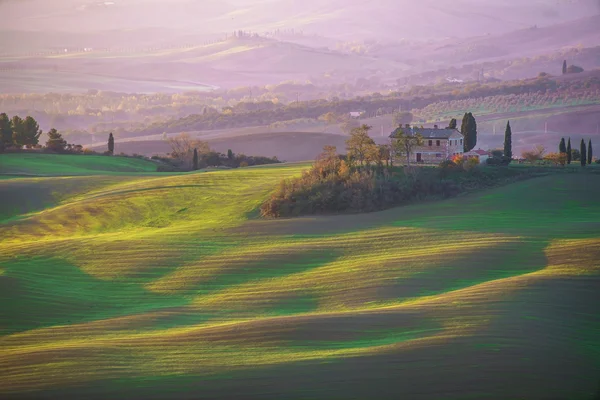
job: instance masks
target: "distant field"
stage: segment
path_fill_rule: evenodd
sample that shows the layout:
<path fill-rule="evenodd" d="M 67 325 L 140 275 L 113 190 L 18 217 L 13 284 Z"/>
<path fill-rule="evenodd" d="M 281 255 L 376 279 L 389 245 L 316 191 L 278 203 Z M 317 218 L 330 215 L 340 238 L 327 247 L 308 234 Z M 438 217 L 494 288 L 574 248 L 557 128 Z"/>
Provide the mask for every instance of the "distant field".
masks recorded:
<path fill-rule="evenodd" d="M 19 204 L 22 197 L 48 198 L 48 202 L 13 207 L 0 222 L 0 397 L 21 398 L 159 399 L 163 398 L 260 399 L 366 399 L 459 399 L 474 398 L 497 399 L 591 399 L 600 377 L 600 175 L 581 173 L 551 175 L 445 201 L 403 207 L 370 214 L 270 220 L 257 219 L 256 209 L 282 178 L 299 175 L 306 165 L 292 164 L 167 176 L 136 174 L 79 177 L 15 178 L 0 180 L 3 202 Z"/>
<path fill-rule="evenodd" d="M 4 154 L 0 156 L 0 174 L 17 175 L 32 175 L 49 176 L 72 175 L 95 175 L 111 173 L 156 172 L 157 166 L 154 162 L 139 159 L 113 156 L 115 157 L 101 156 L 83 156 L 44 154 L 34 154 Z"/>
<path fill-rule="evenodd" d="M 3 93 L 45 93 L 49 92 L 60 93 L 78 93 L 85 92 L 91 89 L 106 91 L 141 93 L 165 92 L 174 93 L 192 90 L 197 91 L 204 91 L 213 90 L 213 86 L 206 84 L 175 80 L 146 78 L 136 79 L 120 76 L 106 76 L 95 73 L 75 72 L 40 68 L 39 69 L 29 70 L 16 70 L 0 71 L 0 85 L 3 89 Z"/>
<path fill-rule="evenodd" d="M 221 132 L 222 138 L 214 134 L 205 139 L 214 150 L 224 153 L 230 148 L 234 153 L 242 153 L 255 156 L 276 156 L 281 160 L 292 162 L 314 160 L 322 152 L 323 146 L 328 145 L 337 146 L 342 152 L 345 148 L 346 136 L 326 133 L 308 132 L 264 132 L 252 131 L 247 133 L 229 134 L 225 132 Z M 171 152 L 169 144 L 163 140 L 132 140 L 115 144 L 118 151 L 130 154 L 134 153 L 147 155 L 164 154 Z M 104 143 L 91 148 L 97 149 L 105 146 Z M 204 136 L 200 133 L 197 137 L 204 140 Z"/>

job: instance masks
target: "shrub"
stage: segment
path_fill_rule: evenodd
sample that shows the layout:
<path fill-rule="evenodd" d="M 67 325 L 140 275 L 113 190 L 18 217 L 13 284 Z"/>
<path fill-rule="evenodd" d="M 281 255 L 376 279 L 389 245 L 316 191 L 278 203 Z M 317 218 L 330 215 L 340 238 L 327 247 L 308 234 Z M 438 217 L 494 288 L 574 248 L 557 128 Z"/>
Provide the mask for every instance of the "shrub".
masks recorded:
<path fill-rule="evenodd" d="M 242 161 L 239 166 L 240 167 L 247 167 L 249 166 L 248 162 L 244 161 Z"/>
<path fill-rule="evenodd" d="M 442 178 L 446 178 L 451 172 L 460 170 L 460 166 L 458 165 L 453 161 L 449 160 L 446 160 L 441 163 L 440 163 L 438 167 L 440 175 Z"/>
<path fill-rule="evenodd" d="M 565 153 L 548 153 L 544 158 L 544 160 L 548 161 L 550 163 L 555 166 L 560 165 L 564 166 L 567 160 L 567 154 Z"/>
<path fill-rule="evenodd" d="M 464 168 L 467 170 L 472 170 L 478 167 L 480 163 L 478 158 L 474 158 L 474 157 L 466 160 L 466 161 L 464 164 Z"/>

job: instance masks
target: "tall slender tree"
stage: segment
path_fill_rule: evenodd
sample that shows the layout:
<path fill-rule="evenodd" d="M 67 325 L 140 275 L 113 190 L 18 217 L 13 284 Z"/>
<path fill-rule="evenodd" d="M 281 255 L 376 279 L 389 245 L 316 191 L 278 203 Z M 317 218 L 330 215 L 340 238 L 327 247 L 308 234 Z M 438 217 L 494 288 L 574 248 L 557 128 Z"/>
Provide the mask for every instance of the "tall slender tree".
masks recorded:
<path fill-rule="evenodd" d="M 568 139 L 567 150 L 567 164 L 570 164 L 572 160 L 572 150 L 570 138 Z"/>
<path fill-rule="evenodd" d="M 109 134 L 108 143 L 108 151 L 111 155 L 114 154 L 114 138 L 112 132 Z"/>
<path fill-rule="evenodd" d="M 590 165 L 592 164 L 593 158 L 593 152 L 591 139 L 590 138 L 588 142 L 587 155 L 587 164 Z"/>
<path fill-rule="evenodd" d="M 583 139 L 581 139 L 580 148 L 580 152 L 581 156 L 580 158 L 581 166 L 584 167 L 585 167 L 587 162 L 587 158 L 586 145 Z"/>
<path fill-rule="evenodd" d="M 510 121 L 508 121 L 507 124 L 505 132 L 504 149 L 504 156 L 505 158 L 509 163 L 512 159 L 512 130 L 510 125 Z"/>
<path fill-rule="evenodd" d="M 198 161 L 199 163 L 198 157 L 198 153 L 197 148 L 194 148 L 193 155 L 193 170 L 198 170 Z"/>
<path fill-rule="evenodd" d="M 562 153 L 566 154 L 567 152 L 567 148 L 565 144 L 565 139 L 563 138 L 562 137 L 559 146 L 559 153 Z"/>
<path fill-rule="evenodd" d="M 567 74 L 567 62 L 565 59 L 563 62 L 562 71 L 562 75 Z"/>
<path fill-rule="evenodd" d="M 464 138 L 464 151 L 467 152 L 475 148 L 477 141 L 477 126 L 476 121 L 472 113 L 468 112 L 470 113 L 465 113 L 461 126 L 461 133 Z"/>

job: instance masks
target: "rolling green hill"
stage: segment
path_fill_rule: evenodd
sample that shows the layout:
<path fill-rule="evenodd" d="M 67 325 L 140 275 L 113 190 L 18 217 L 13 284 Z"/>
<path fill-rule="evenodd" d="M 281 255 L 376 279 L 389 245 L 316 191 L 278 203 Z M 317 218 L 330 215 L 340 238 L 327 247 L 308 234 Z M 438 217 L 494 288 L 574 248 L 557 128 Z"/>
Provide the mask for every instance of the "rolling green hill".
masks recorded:
<path fill-rule="evenodd" d="M 440 202 L 415 205 L 372 214 L 302 218 L 291 220 L 258 220 L 256 209 L 282 178 L 300 174 L 305 165 L 282 165 L 172 176 L 132 175 L 89 177 L 86 188 L 69 189 L 64 178 L 17 178 L 1 180 L 5 198 L 22 198 L 32 186 L 33 193 L 67 192 L 66 196 L 51 203 L 14 210 L 0 226 L 0 396 L 48 398 L 66 397 L 147 399 L 172 398 L 305 399 L 394 398 L 426 399 L 591 398 L 600 375 L 600 204 L 600 175 L 582 174 L 552 175 Z"/>
<path fill-rule="evenodd" d="M 36 154 L 17 153 L 13 154 L 4 154 L 0 156 L 0 174 L 9 175 L 63 176 L 70 175 L 90 175 L 123 173 L 156 172 L 158 166 L 153 162 L 135 158 L 117 157 L 95 156 L 82 156 L 47 154 Z"/>

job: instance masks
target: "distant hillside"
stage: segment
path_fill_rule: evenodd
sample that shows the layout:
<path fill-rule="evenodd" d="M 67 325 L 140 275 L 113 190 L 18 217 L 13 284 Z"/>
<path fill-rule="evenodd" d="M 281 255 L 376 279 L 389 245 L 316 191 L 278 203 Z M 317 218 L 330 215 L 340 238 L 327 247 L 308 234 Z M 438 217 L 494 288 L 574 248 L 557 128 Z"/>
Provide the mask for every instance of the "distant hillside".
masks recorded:
<path fill-rule="evenodd" d="M 597 2 L 593 0 L 539 0 L 535 2 L 524 2 L 520 0 L 505 0 L 493 2 L 474 0 L 458 0 L 451 2 L 444 0 L 375 0 L 368 2 L 361 0 L 307 0 L 300 2 L 293 0 L 201 0 L 114 0 L 110 2 L 100 2 L 88 0 L 30 0 L 25 1 L 7 1 L 0 3 L 0 14 L 13 16 L 3 21 L 3 29 L 47 30 L 65 30 L 81 33 L 112 29 L 170 28 L 175 26 L 182 32 L 201 33 L 230 32 L 237 29 L 260 31 L 282 28 L 287 29 L 291 28 L 341 38 L 363 38 L 367 37 L 390 38 L 435 38 L 450 36 L 466 37 L 490 33 L 495 34 L 523 28 L 534 25 L 549 25 L 599 12 Z"/>
<path fill-rule="evenodd" d="M 4 75 L 7 82 L 6 92 L 85 91 L 89 89 L 118 90 L 110 83 L 119 78 L 122 92 L 146 91 L 144 85 L 158 86 L 163 81 L 163 89 L 158 88 L 150 91 L 178 91 L 177 87 L 191 88 L 195 85 L 204 84 L 228 88 L 247 85 L 264 85 L 290 80 L 307 81 L 314 77 L 330 75 L 332 82 L 377 73 L 389 76 L 396 76 L 408 70 L 408 66 L 401 62 L 375 58 L 367 55 L 348 54 L 326 49 L 317 49 L 301 45 L 264 38 L 231 38 L 220 42 L 178 48 L 141 50 L 78 52 L 71 51 L 37 57 L 22 57 L 4 60 L 0 65 L 4 72 L 0 72 L 0 81 Z M 47 83 L 47 88 L 28 88 L 37 79 Z M 78 82 L 73 82 L 74 76 L 79 76 Z"/>

